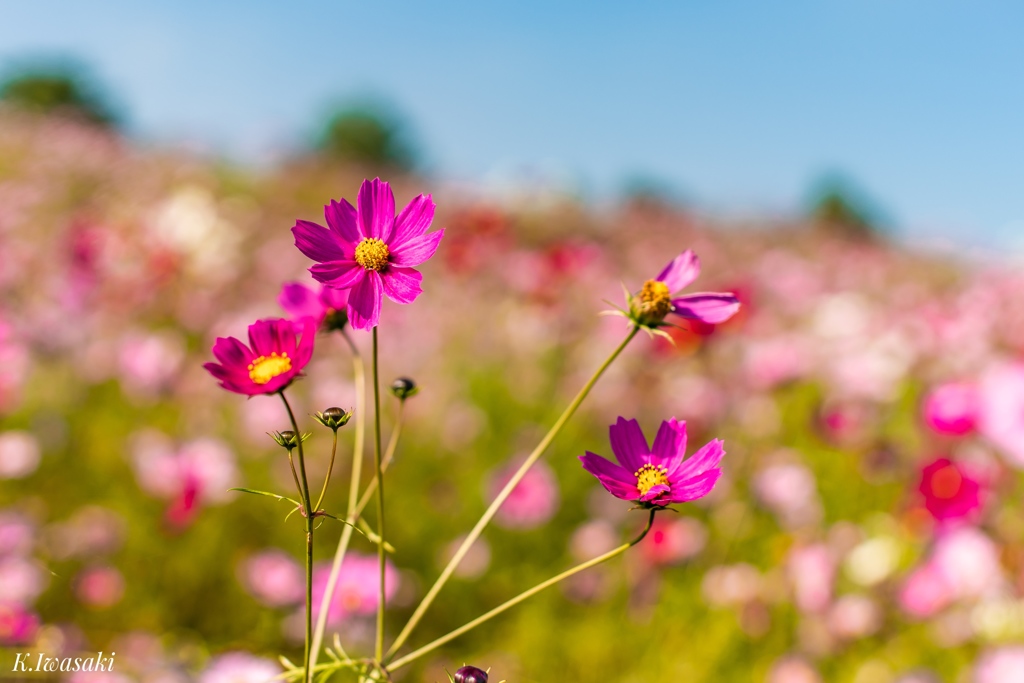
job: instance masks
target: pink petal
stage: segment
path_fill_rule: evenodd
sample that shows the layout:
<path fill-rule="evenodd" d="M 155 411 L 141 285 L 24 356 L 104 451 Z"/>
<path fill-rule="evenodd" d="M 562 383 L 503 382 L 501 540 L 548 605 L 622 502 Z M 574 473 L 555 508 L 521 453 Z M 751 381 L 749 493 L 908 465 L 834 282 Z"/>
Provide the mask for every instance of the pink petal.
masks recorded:
<path fill-rule="evenodd" d="M 358 209 L 358 222 L 362 235 L 383 240 L 385 243 L 389 242 L 395 218 L 395 210 L 394 197 L 389 184 L 377 178 L 372 181 L 365 180 L 359 190 L 357 199 Z"/>
<path fill-rule="evenodd" d="M 668 467 L 681 461 L 684 453 L 687 441 L 686 422 L 678 422 L 674 417 L 669 420 L 663 422 L 655 438 L 652 448 L 652 463 L 656 465 L 664 465 Z"/>
<path fill-rule="evenodd" d="M 341 260 L 346 258 L 344 251 L 336 236 L 326 229 L 314 223 L 299 220 L 292 229 L 296 247 L 307 257 L 318 262 Z"/>
<path fill-rule="evenodd" d="M 397 303 L 404 304 L 412 303 L 422 292 L 420 285 L 423 276 L 418 271 L 408 268 L 389 267 L 381 274 L 384 293 L 392 300 Z"/>
<path fill-rule="evenodd" d="M 337 289 L 346 289 L 350 288 L 360 281 L 365 269 L 352 260 L 337 260 L 313 265 L 309 270 L 315 280 Z"/>
<path fill-rule="evenodd" d="M 395 249 L 399 248 L 411 239 L 422 236 L 429 227 L 433 219 L 435 211 L 435 205 L 430 195 L 421 194 L 412 200 L 395 219 L 394 232 L 390 242 Z"/>
<path fill-rule="evenodd" d="M 324 308 L 320 301 L 320 296 L 312 289 L 300 283 L 291 282 L 284 285 L 278 299 L 278 303 L 293 321 L 305 317 L 312 317 L 318 319 L 323 316 Z"/>
<path fill-rule="evenodd" d="M 678 292 L 693 282 L 700 274 L 700 263 L 698 258 L 692 250 L 686 250 L 670 262 L 655 279 L 666 284 L 670 292 Z"/>
<path fill-rule="evenodd" d="M 710 493 L 721 475 L 721 469 L 714 469 L 682 482 L 671 484 L 671 493 L 657 502 L 667 504 L 688 502 L 698 499 Z"/>
<path fill-rule="evenodd" d="M 588 451 L 584 456 L 579 456 L 584 469 L 594 475 L 608 491 L 618 498 L 626 500 L 638 500 L 640 495 L 636 485 L 636 479 L 630 472 L 600 456 Z"/>
<path fill-rule="evenodd" d="M 412 238 L 391 252 L 390 262 L 395 266 L 413 267 L 421 264 L 433 256 L 444 233 L 444 229 L 427 234 Z"/>
<path fill-rule="evenodd" d="M 239 340 L 233 337 L 224 338 L 224 336 L 216 339 L 212 352 L 215 358 L 223 365 L 229 367 L 246 366 L 253 357 L 253 353 Z"/>
<path fill-rule="evenodd" d="M 319 298 L 320 302 L 323 307 L 332 309 L 338 311 L 343 311 L 347 305 L 348 296 L 346 291 L 327 285 L 322 288 Z"/>
<path fill-rule="evenodd" d="M 714 439 L 706 444 L 691 456 L 669 471 L 668 476 L 675 490 L 676 483 L 692 478 L 718 466 L 725 454 L 723 442 L 719 439 Z"/>
<path fill-rule="evenodd" d="M 659 484 L 658 485 L 652 486 L 646 493 L 641 496 L 639 500 L 649 502 L 661 495 L 670 492 L 670 486 Z M 666 501 L 655 501 L 663 504 L 667 504 Z"/>
<path fill-rule="evenodd" d="M 638 423 L 635 419 L 626 421 L 623 417 L 619 417 L 617 423 L 609 427 L 609 434 L 612 450 L 619 463 L 631 473 L 635 472 L 647 462 L 647 457 L 650 453 L 646 440 Z"/>
<path fill-rule="evenodd" d="M 347 244 L 357 244 L 365 236 L 360 233 L 357 221 L 357 211 L 347 200 L 343 199 L 339 202 L 332 200 L 330 204 L 325 206 L 325 218 L 330 229 Z"/>
<path fill-rule="evenodd" d="M 248 330 L 251 348 L 256 355 L 268 356 L 275 352 L 292 352 L 295 343 L 293 329 L 290 322 L 280 319 L 261 319 L 249 326 Z"/>
<path fill-rule="evenodd" d="M 296 373 L 302 370 L 310 361 L 313 353 L 318 323 L 315 319 L 308 317 L 302 320 L 301 334 L 296 345 L 292 367 Z"/>
<path fill-rule="evenodd" d="M 363 277 L 351 290 L 348 303 L 348 317 L 353 329 L 367 330 L 373 328 L 379 323 L 379 319 L 383 295 L 383 289 L 380 275 L 374 271 L 364 271 Z"/>
<path fill-rule="evenodd" d="M 724 322 L 733 316 L 740 308 L 740 302 L 734 295 L 726 293 L 700 293 L 686 296 L 673 300 L 673 312 L 685 318 L 700 320 L 707 323 L 715 324 Z"/>
<path fill-rule="evenodd" d="M 215 378 L 219 381 L 219 386 L 227 390 L 247 395 L 254 395 L 260 392 L 257 387 L 249 378 L 247 374 L 243 375 L 238 372 L 214 363 L 206 363 L 203 367 Z"/>

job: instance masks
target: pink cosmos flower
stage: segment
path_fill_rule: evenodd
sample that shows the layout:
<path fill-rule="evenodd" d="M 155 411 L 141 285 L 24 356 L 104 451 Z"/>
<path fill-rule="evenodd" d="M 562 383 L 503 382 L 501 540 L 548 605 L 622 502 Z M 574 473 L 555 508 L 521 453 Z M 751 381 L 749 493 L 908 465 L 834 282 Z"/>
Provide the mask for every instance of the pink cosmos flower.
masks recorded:
<path fill-rule="evenodd" d="M 325 218 L 329 229 L 307 221 L 297 221 L 292 230 L 297 248 L 305 255 L 318 263 L 309 269 L 315 280 L 339 289 L 350 290 L 347 314 L 354 329 L 371 329 L 378 324 L 383 295 L 400 304 L 412 303 L 421 293 L 422 275 L 413 268 L 433 257 L 445 230 L 425 233 L 433 219 L 435 206 L 429 194 L 415 197 L 397 217 L 391 185 L 378 179 L 363 181 L 357 197 L 358 210 L 344 199 L 325 206 Z"/>
<path fill-rule="evenodd" d="M 952 382 L 935 387 L 929 392 L 922 408 L 926 424 L 939 433 L 954 436 L 962 436 L 974 430 L 978 416 L 979 402 L 978 387 L 968 382 Z"/>
<path fill-rule="evenodd" d="M 350 615 L 369 615 L 376 612 L 379 601 L 379 584 L 380 576 L 377 556 L 349 553 L 346 557 L 328 609 L 327 624 L 333 626 L 339 624 Z M 313 600 L 314 618 L 318 614 L 329 579 L 330 567 L 327 563 L 314 568 L 313 581 Z M 385 600 L 390 601 L 398 587 L 399 577 L 397 571 L 389 560 L 385 564 Z"/>
<path fill-rule="evenodd" d="M 994 364 L 984 373 L 979 382 L 980 406 L 978 421 L 979 432 L 1004 453 L 1010 464 L 1018 468 L 1024 467 L 1024 362 Z"/>
<path fill-rule="evenodd" d="M 7 646 L 17 645 L 30 643 L 34 637 L 39 625 L 39 620 L 37 616 L 20 605 L 0 603 L 0 645 Z"/>
<path fill-rule="evenodd" d="M 590 452 L 580 457 L 583 467 L 597 478 L 605 488 L 617 498 L 661 506 L 695 500 L 708 494 L 722 474 L 718 465 L 724 455 L 722 440 L 712 440 L 685 461 L 686 433 L 685 422 L 678 422 L 673 418 L 662 423 L 653 445 L 649 447 L 637 421 L 619 417 L 617 423 L 609 428 L 611 447 L 619 465 Z"/>
<path fill-rule="evenodd" d="M 923 406 L 923 415 L 925 424 L 938 433 L 956 436 L 967 434 L 975 428 L 979 399 L 977 386 L 970 383 L 948 383 L 935 388 L 926 396 Z"/>
<path fill-rule="evenodd" d="M 559 491 L 557 479 L 552 469 L 540 461 L 526 473 L 496 514 L 496 522 L 505 528 L 522 530 L 534 528 L 546 522 L 557 512 L 559 504 Z M 509 467 L 495 476 L 489 488 L 491 497 L 495 496 L 511 478 L 517 467 Z"/>
<path fill-rule="evenodd" d="M 983 654 L 975 664 L 973 680 L 977 683 L 1010 683 L 1024 680 L 1024 647 L 1017 645 L 990 650 Z"/>
<path fill-rule="evenodd" d="M 302 567 L 289 555 L 279 550 L 268 550 L 254 555 L 247 560 L 241 570 L 242 579 L 251 594 L 263 604 L 272 607 L 278 607 L 296 604 L 302 601 L 304 594 L 304 576 Z"/>
<path fill-rule="evenodd" d="M 673 295 L 692 283 L 700 273 L 699 259 L 691 250 L 687 250 L 671 261 L 656 278 L 646 281 L 639 294 L 630 302 L 634 315 L 641 324 L 658 324 L 671 312 L 687 319 L 713 324 L 725 322 L 739 310 L 740 300 L 732 293 L 696 293 L 674 298 Z"/>
<path fill-rule="evenodd" d="M 271 683 L 281 672 L 281 667 L 272 660 L 255 656 L 246 652 L 237 651 L 224 653 L 211 659 L 198 679 L 199 683 Z"/>
<path fill-rule="evenodd" d="M 301 320 L 308 317 L 315 320 L 319 328 L 331 327 L 335 326 L 340 327 L 345 321 L 344 317 L 339 321 L 327 321 L 339 313 L 343 316 L 347 306 L 348 298 L 346 291 L 320 284 L 319 291 L 300 283 L 290 282 L 283 285 L 282 290 L 278 298 L 278 302 L 292 320 L 301 325 Z"/>
<path fill-rule="evenodd" d="M 308 363 L 312 355 L 316 329 L 316 321 L 308 317 L 301 322 L 301 332 L 297 333 L 293 322 L 282 319 L 262 319 L 248 327 L 250 347 L 233 337 L 218 338 L 212 351 L 219 363 L 205 363 L 204 368 L 220 381 L 220 386 L 230 391 L 250 396 L 275 393 L 287 387 Z"/>
<path fill-rule="evenodd" d="M 938 522 L 960 519 L 969 516 L 980 508 L 980 483 L 968 475 L 961 466 L 945 458 L 938 458 L 923 468 L 919 490 L 925 499 L 925 507 Z"/>

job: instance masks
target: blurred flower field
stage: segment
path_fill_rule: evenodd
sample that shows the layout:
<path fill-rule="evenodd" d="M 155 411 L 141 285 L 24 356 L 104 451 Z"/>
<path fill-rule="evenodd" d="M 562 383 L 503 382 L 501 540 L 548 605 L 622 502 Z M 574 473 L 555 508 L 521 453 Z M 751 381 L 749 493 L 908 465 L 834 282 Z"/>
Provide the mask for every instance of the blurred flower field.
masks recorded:
<path fill-rule="evenodd" d="M 637 417 L 648 436 L 670 416 L 687 422 L 692 449 L 716 437 L 725 440 L 724 475 L 710 496 L 659 516 L 650 536 L 622 557 L 577 576 L 400 671 L 397 680 L 440 681 L 464 663 L 483 665 L 510 683 L 684 681 L 999 683 L 1024 680 L 1024 486 L 1024 276 L 1009 266 L 950 260 L 800 222 L 729 225 L 647 198 L 596 207 L 553 194 L 483 196 L 410 177 L 393 179 L 399 206 L 421 192 L 433 192 L 446 240 L 424 270 L 424 293 L 414 306 L 383 305 L 382 380 L 410 376 L 423 388 L 408 404 L 402 442 L 389 475 L 389 625 L 403 622 L 484 508 L 578 389 L 627 331 L 622 318 L 600 315 L 685 248 L 701 255 L 700 290 L 737 292 L 744 307 L 723 325 L 692 323 L 670 331 L 674 343 L 642 335 L 626 350 L 467 557 L 409 644 L 428 642 L 547 577 L 634 537 L 647 516 L 608 494 L 579 464 L 585 450 L 609 455 L 607 428 L 623 412 Z M 297 218 L 319 221 L 326 198 L 353 198 L 364 173 L 308 157 L 260 174 L 175 150 L 148 150 L 88 125 L 0 111 L 0 636 L 3 679 L 16 652 L 117 653 L 117 667 L 102 680 L 155 683 L 261 681 L 282 671 L 276 655 L 302 660 L 303 548 L 285 506 L 226 490 L 234 486 L 286 491 L 292 480 L 287 461 L 266 433 L 289 428 L 278 401 L 227 395 L 204 371 L 215 336 L 242 336 L 251 319 L 284 315 L 276 303 L 284 282 L 312 283 L 289 230 Z M 331 435 L 306 416 L 329 407 L 356 405 L 348 348 L 325 334 L 291 399 L 311 432 L 306 462 L 315 480 L 326 471 Z M 358 648 L 372 649 L 377 593 L 375 547 L 357 534 L 327 622 Z M 321 526 L 313 593 L 321 591 L 341 524 Z M 327 494 L 326 509 L 344 510 L 347 489 L 339 476 Z M 338 468 L 346 475 L 352 446 L 344 430 Z M 365 351 L 370 336 L 352 332 Z"/>

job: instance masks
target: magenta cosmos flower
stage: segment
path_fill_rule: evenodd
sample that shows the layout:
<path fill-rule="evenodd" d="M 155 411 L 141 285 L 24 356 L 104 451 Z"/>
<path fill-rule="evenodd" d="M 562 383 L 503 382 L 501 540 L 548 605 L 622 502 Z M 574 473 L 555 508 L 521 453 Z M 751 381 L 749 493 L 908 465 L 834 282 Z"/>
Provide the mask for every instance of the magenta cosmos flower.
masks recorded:
<path fill-rule="evenodd" d="M 684 454 L 687 440 L 685 422 L 679 422 L 674 418 L 662 423 L 652 447 L 648 447 L 647 442 L 636 420 L 619 419 L 609 430 L 612 450 L 619 465 L 590 452 L 580 457 L 584 468 L 596 477 L 607 490 L 618 498 L 659 506 L 692 501 L 708 494 L 722 473 L 718 465 L 724 455 L 722 440 L 712 440 L 686 460 Z"/>
<path fill-rule="evenodd" d="M 960 466 L 946 458 L 939 458 L 925 466 L 922 470 L 919 490 L 925 500 L 925 507 L 937 521 L 942 522 L 969 517 L 981 508 L 982 485 L 978 480 L 973 478 Z"/>
<path fill-rule="evenodd" d="M 344 199 L 325 206 L 325 217 L 328 229 L 307 221 L 298 221 L 292 230 L 297 248 L 305 255 L 318 263 L 309 269 L 317 281 L 338 289 L 350 289 L 347 313 L 352 326 L 357 329 L 370 329 L 378 324 L 383 295 L 400 304 L 412 303 L 421 293 L 422 275 L 413 268 L 431 258 L 443 236 L 444 230 L 426 233 L 433 219 L 435 206 L 429 194 L 415 197 L 397 217 L 391 185 L 378 179 L 364 181 L 358 193 L 356 209 Z"/>
<path fill-rule="evenodd" d="M 674 295 L 697 279 L 701 270 L 698 256 L 688 249 L 671 261 L 656 278 L 646 281 L 638 295 L 631 297 L 630 306 L 633 318 L 643 326 L 657 327 L 669 313 L 673 313 L 682 317 L 712 324 L 724 323 L 738 311 L 740 303 L 736 296 L 730 293 L 697 293 L 680 296 Z"/>
<path fill-rule="evenodd" d="M 298 323 L 283 319 L 266 319 L 258 321 L 248 327 L 250 347 L 233 337 L 217 339 L 211 352 L 220 363 L 207 363 L 203 366 L 220 382 L 220 386 L 231 391 L 250 396 L 275 393 L 287 387 L 308 363 L 312 355 L 317 324 L 315 319 L 306 317 Z"/>

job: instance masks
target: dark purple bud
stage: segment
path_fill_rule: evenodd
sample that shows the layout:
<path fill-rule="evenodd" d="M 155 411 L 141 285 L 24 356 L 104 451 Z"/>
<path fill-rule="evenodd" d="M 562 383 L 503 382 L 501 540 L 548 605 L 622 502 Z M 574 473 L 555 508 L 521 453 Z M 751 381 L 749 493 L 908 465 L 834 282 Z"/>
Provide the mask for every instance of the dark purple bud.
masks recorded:
<path fill-rule="evenodd" d="M 391 384 L 391 391 L 399 400 L 404 400 L 414 395 L 420 390 L 412 379 L 405 377 L 400 377 Z"/>
<path fill-rule="evenodd" d="M 488 679 L 488 674 L 484 671 L 476 667 L 470 666 L 464 666 L 456 671 L 454 678 L 455 683 L 487 683 Z"/>

